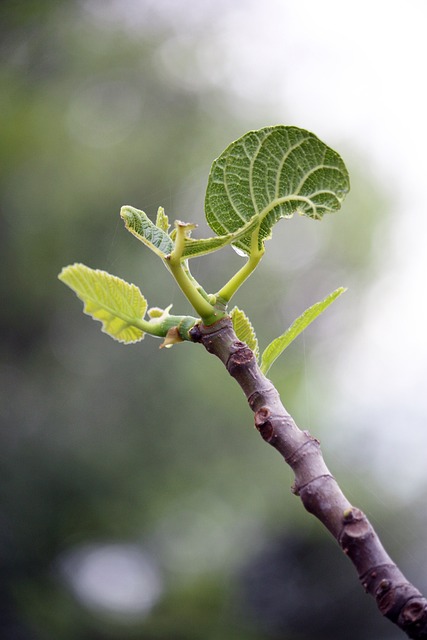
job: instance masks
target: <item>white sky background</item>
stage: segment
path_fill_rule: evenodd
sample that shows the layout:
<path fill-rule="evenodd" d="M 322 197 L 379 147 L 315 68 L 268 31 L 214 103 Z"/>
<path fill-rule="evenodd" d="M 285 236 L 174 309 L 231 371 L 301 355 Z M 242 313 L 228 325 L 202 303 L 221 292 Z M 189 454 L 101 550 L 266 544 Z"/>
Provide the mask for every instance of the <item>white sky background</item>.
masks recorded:
<path fill-rule="evenodd" d="M 182 72 L 182 81 L 207 84 L 220 84 L 238 98 L 238 104 L 256 112 L 264 103 L 269 114 L 277 113 L 277 122 L 296 125 L 311 130 L 337 149 L 353 148 L 367 160 L 367 171 L 375 170 L 382 189 L 394 203 L 391 219 L 393 226 L 390 254 L 381 274 L 372 284 L 372 291 L 361 300 L 366 306 L 364 323 L 354 328 L 354 341 L 342 355 L 337 374 L 334 420 L 344 425 L 337 437 L 337 445 L 358 441 L 374 431 L 377 450 L 370 462 L 378 463 L 379 477 L 392 491 L 399 491 L 403 497 L 412 491 L 416 479 L 427 491 L 427 298 L 425 294 L 427 275 L 427 202 L 425 198 L 427 178 L 427 0 L 270 0 L 142 0 L 128 3 L 125 17 L 123 2 L 116 2 L 116 10 L 135 27 L 138 18 L 167 13 L 176 26 L 177 38 L 199 46 Z"/>

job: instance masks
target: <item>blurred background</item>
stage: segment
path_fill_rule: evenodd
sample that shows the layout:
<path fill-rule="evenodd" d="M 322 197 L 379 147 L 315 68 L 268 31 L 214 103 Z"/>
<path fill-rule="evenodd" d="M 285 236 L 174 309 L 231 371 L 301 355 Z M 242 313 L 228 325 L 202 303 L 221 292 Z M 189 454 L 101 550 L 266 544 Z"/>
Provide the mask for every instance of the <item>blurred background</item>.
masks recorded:
<path fill-rule="evenodd" d="M 82 304 L 56 278 L 62 266 L 78 260 L 138 284 L 152 307 L 173 303 L 175 314 L 191 312 L 158 259 L 124 231 L 118 214 L 121 204 L 131 204 L 153 215 L 161 204 L 170 217 L 198 223 L 200 236 L 207 234 L 202 203 L 210 164 L 230 142 L 250 129 L 282 123 L 310 129 L 342 155 L 349 169 L 353 188 L 341 211 L 320 222 L 300 218 L 278 224 L 261 267 L 239 293 L 236 303 L 248 312 L 263 348 L 309 306 L 343 284 L 349 291 L 288 349 L 270 375 L 298 424 L 320 438 L 326 461 L 353 503 L 365 510 L 403 572 L 426 592 L 427 403 L 426 276 L 427 272 L 425 187 L 427 138 L 425 81 L 427 8 L 424 0 L 361 0 L 357 3 L 305 0 L 199 0 L 4 0 L 0 5 L 0 249 L 1 253 L 0 636 L 4 640 L 224 640 L 395 639 L 402 637 L 378 612 L 359 585 L 354 570 L 332 540 L 291 493 L 292 473 L 253 428 L 253 417 L 236 384 L 202 347 L 186 344 L 159 351 L 159 341 L 148 337 L 138 345 L 122 346 L 100 332 L 98 324 L 82 314 Z M 231 248 L 193 263 L 194 274 L 208 290 L 216 291 L 242 263 Z"/>

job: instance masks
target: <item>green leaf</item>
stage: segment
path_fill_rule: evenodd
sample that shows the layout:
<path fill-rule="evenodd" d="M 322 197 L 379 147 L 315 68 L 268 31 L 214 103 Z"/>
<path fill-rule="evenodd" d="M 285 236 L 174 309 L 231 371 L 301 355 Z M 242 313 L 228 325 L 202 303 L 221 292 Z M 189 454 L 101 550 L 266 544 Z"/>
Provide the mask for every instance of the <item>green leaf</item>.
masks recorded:
<path fill-rule="evenodd" d="M 163 207 L 159 207 L 157 213 L 156 222 L 156 226 L 160 229 L 166 233 L 168 233 L 168 231 L 170 227 L 168 216 L 166 215 Z"/>
<path fill-rule="evenodd" d="M 314 304 L 300 315 L 283 334 L 274 340 L 267 346 L 262 355 L 260 368 L 263 373 L 266 374 L 274 362 L 291 342 L 310 324 L 335 300 L 347 290 L 341 286 L 329 295 L 323 300 Z"/>
<path fill-rule="evenodd" d="M 258 342 L 255 331 L 249 319 L 243 310 L 241 310 L 236 306 L 231 311 L 230 315 L 236 335 L 240 341 L 245 343 L 254 353 L 256 360 L 258 360 L 259 350 Z"/>
<path fill-rule="evenodd" d="M 187 227 L 181 256 L 181 260 L 202 256 L 217 250 L 237 240 L 250 231 L 254 230 L 257 225 L 257 220 L 251 220 L 240 229 L 235 232 L 203 239 L 193 238 L 191 233 L 198 225 L 175 221 L 175 227 L 169 235 L 168 231 L 170 227 L 169 220 L 162 207 L 158 209 L 155 225 L 143 211 L 130 206 L 123 206 L 120 214 L 125 223 L 125 227 L 136 237 L 163 259 L 173 251 L 175 245 L 177 225 Z"/>
<path fill-rule="evenodd" d="M 172 252 L 174 245 L 172 240 L 165 230 L 154 224 L 143 211 L 134 208 L 130 206 L 125 206 L 121 208 L 120 215 L 125 223 L 125 227 L 136 237 L 160 257 L 163 259 Z M 163 216 L 158 214 L 158 220 L 162 226 L 166 223 Z"/>
<path fill-rule="evenodd" d="M 140 341 L 144 336 L 144 332 L 139 326 L 144 317 L 147 307 L 147 302 L 138 287 L 104 271 L 92 269 L 82 264 L 76 263 L 62 269 L 59 279 L 72 289 L 84 303 L 84 312 L 102 323 L 102 330 L 109 335 L 120 342 L 131 343 Z"/>
<path fill-rule="evenodd" d="M 257 220 L 258 250 L 262 247 L 263 242 L 270 238 L 273 225 L 281 218 L 291 218 L 295 212 L 319 220 L 324 214 L 338 210 L 349 188 L 349 177 L 345 166 L 339 155 L 310 132 L 295 127 L 273 126 L 250 132 L 231 144 L 212 165 L 206 192 L 205 211 L 208 224 L 219 235 L 236 232 L 253 219 Z M 232 244 L 250 256 L 252 230 Z"/>

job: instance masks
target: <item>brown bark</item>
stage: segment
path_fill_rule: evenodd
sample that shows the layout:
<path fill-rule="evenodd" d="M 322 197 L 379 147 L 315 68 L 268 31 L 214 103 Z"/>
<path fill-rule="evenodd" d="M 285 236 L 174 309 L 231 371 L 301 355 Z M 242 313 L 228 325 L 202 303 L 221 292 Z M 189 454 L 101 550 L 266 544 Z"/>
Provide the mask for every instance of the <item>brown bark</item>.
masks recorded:
<path fill-rule="evenodd" d="M 330 532 L 356 568 L 360 580 L 366 592 L 373 596 L 381 613 L 403 630 L 412 639 L 427 639 L 427 601 L 417 589 L 407 580 L 386 552 L 373 528 L 364 513 L 350 504 L 324 462 L 318 440 L 305 431 L 300 430 L 281 403 L 280 397 L 274 386 L 260 371 L 252 351 L 236 338 L 230 318 L 225 318 L 210 326 L 196 325 L 190 332 L 192 340 L 200 343 L 211 353 L 215 355 L 222 361 L 230 375 L 236 380 L 242 389 L 255 416 L 255 425 L 264 440 L 277 449 L 295 473 L 293 492 L 300 497 L 306 510 L 318 518 Z"/>

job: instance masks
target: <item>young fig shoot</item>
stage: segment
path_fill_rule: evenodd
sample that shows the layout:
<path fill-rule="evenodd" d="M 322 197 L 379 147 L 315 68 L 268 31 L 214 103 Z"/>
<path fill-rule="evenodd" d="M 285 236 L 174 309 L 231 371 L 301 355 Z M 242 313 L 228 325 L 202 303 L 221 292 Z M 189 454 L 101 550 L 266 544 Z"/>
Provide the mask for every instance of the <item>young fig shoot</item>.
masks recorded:
<path fill-rule="evenodd" d="M 237 291 L 258 265 L 265 252 L 265 241 L 271 238 L 273 226 L 282 218 L 290 218 L 296 213 L 319 221 L 324 215 L 338 210 L 349 188 L 348 174 L 341 157 L 312 133 L 296 127 L 277 125 L 249 132 L 231 144 L 213 163 L 208 181 L 205 200 L 206 220 L 217 236 L 199 239 L 191 237 L 196 225 L 177 221 L 171 231 L 168 217 L 160 206 L 155 223 L 142 211 L 131 206 L 123 206 L 120 213 L 127 230 L 159 257 L 193 307 L 203 324 L 210 325 L 227 315 L 227 306 Z M 137 287 L 105 272 L 78 264 L 63 268 L 59 278 L 76 292 L 85 304 L 84 311 L 103 323 L 103 331 L 125 344 L 141 340 L 145 333 L 167 339 L 168 345 L 191 339 L 189 330 L 199 320 L 190 316 L 171 316 L 168 309 L 158 317 L 144 318 L 148 304 Z M 245 263 L 216 293 L 207 293 L 190 272 L 189 260 L 223 248 L 230 244 L 247 259 Z M 263 355 L 261 365 L 265 371 L 292 340 L 337 297 L 335 293 L 309 309 L 281 336 L 268 346 Z M 258 346 L 253 328 L 244 312 L 236 308 L 231 313 L 238 335 L 245 339 L 258 356 Z"/>

